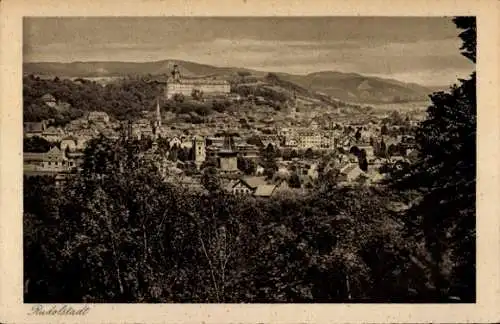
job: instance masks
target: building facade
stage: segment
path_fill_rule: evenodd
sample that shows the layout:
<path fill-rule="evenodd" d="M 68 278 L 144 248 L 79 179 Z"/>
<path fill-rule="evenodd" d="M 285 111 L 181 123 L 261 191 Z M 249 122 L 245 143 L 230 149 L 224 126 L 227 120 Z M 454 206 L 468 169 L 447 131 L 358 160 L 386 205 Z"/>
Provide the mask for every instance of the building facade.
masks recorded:
<path fill-rule="evenodd" d="M 169 99 L 173 98 L 175 94 L 180 94 L 186 97 L 191 95 L 194 90 L 199 90 L 205 95 L 225 95 L 230 93 L 230 83 L 224 80 L 210 79 L 181 79 L 177 81 L 173 79 L 169 79 L 165 88 L 165 97 Z"/>
<path fill-rule="evenodd" d="M 191 96 L 194 90 L 200 91 L 205 95 L 228 95 L 230 92 L 230 86 L 229 81 L 217 79 L 214 77 L 188 78 L 181 77 L 179 69 L 177 65 L 175 65 L 171 73 L 171 77 L 167 79 L 165 90 L 165 96 L 167 99 L 171 99 L 177 94 L 185 96 Z"/>

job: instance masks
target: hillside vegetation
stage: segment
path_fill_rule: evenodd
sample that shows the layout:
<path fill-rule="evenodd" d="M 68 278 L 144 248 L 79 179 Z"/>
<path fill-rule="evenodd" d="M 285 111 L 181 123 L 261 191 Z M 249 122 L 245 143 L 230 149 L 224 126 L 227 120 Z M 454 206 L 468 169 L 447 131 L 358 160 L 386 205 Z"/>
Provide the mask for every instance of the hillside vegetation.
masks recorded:
<path fill-rule="evenodd" d="M 297 75 L 282 73 L 270 73 L 280 78 L 282 83 L 287 81 L 289 87 L 300 87 L 299 91 L 321 92 L 344 102 L 370 103 L 413 101 L 425 100 L 432 91 L 424 87 L 414 84 L 409 84 L 393 80 L 371 77 L 353 73 L 345 73 L 327 71 L 301 75 Z M 27 63 L 23 65 L 25 73 L 64 77 L 123 77 L 129 75 L 150 75 L 169 74 L 174 64 L 179 65 L 181 74 L 186 76 L 205 75 L 213 75 L 232 80 L 241 72 L 246 72 L 259 79 L 265 78 L 267 72 L 252 70 L 243 68 L 219 67 L 178 60 L 162 60 L 164 61 L 137 63 L 127 62 L 90 62 L 56 63 L 39 62 L 35 63 Z"/>

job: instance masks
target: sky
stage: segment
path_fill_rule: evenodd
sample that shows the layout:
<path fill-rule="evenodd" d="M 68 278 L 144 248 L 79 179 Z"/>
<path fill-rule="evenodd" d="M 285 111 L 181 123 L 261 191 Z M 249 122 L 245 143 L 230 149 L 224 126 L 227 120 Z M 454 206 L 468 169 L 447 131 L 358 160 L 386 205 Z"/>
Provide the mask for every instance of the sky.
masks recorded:
<path fill-rule="evenodd" d="M 457 78 L 468 76 L 475 67 L 460 54 L 461 41 L 458 37 L 459 32 L 449 17 L 100 17 L 84 18 L 63 17 L 59 18 L 25 18 L 23 26 L 23 58 L 25 62 L 121 61 L 142 62 L 175 59 L 219 66 L 241 67 L 265 71 L 305 74 L 321 71 L 351 72 L 389 78 L 431 86 L 440 86 L 454 83 Z"/>

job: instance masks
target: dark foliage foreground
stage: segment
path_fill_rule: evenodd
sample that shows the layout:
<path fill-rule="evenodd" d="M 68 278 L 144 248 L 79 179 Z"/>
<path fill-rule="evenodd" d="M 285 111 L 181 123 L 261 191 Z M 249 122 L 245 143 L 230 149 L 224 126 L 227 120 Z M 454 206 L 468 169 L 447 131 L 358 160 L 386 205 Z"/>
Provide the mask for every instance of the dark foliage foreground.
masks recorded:
<path fill-rule="evenodd" d="M 425 270 L 411 253 L 412 246 L 403 236 L 403 228 L 395 213 L 386 208 L 389 196 L 366 189 L 340 189 L 327 184 L 311 196 L 258 201 L 252 198 L 236 197 L 219 192 L 194 195 L 166 185 L 146 166 L 136 166 L 122 173 L 110 166 L 105 174 L 84 176 L 65 187 L 58 188 L 50 184 L 50 179 L 25 179 L 25 271 L 26 287 L 25 302 L 296 302 L 415 301 L 433 299 L 433 289 Z"/>

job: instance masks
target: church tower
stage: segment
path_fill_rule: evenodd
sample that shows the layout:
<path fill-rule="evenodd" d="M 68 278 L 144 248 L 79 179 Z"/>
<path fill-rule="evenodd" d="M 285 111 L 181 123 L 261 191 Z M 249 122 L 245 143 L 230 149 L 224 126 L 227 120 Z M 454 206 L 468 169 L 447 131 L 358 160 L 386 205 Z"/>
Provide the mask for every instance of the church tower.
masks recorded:
<path fill-rule="evenodd" d="M 157 98 L 156 111 L 156 126 L 159 131 L 161 127 L 161 114 L 160 109 L 159 98 Z"/>
<path fill-rule="evenodd" d="M 195 136 L 193 139 L 193 144 L 194 160 L 197 166 L 201 165 L 206 159 L 206 155 L 205 140 L 203 137 L 199 136 Z"/>
<path fill-rule="evenodd" d="M 158 143 L 157 142 L 161 128 L 161 115 L 159 102 L 159 98 L 157 98 L 156 108 L 156 112 L 154 121 L 151 122 L 152 126 L 153 144 L 152 142 L 153 147 L 151 148 L 156 151 Z"/>

